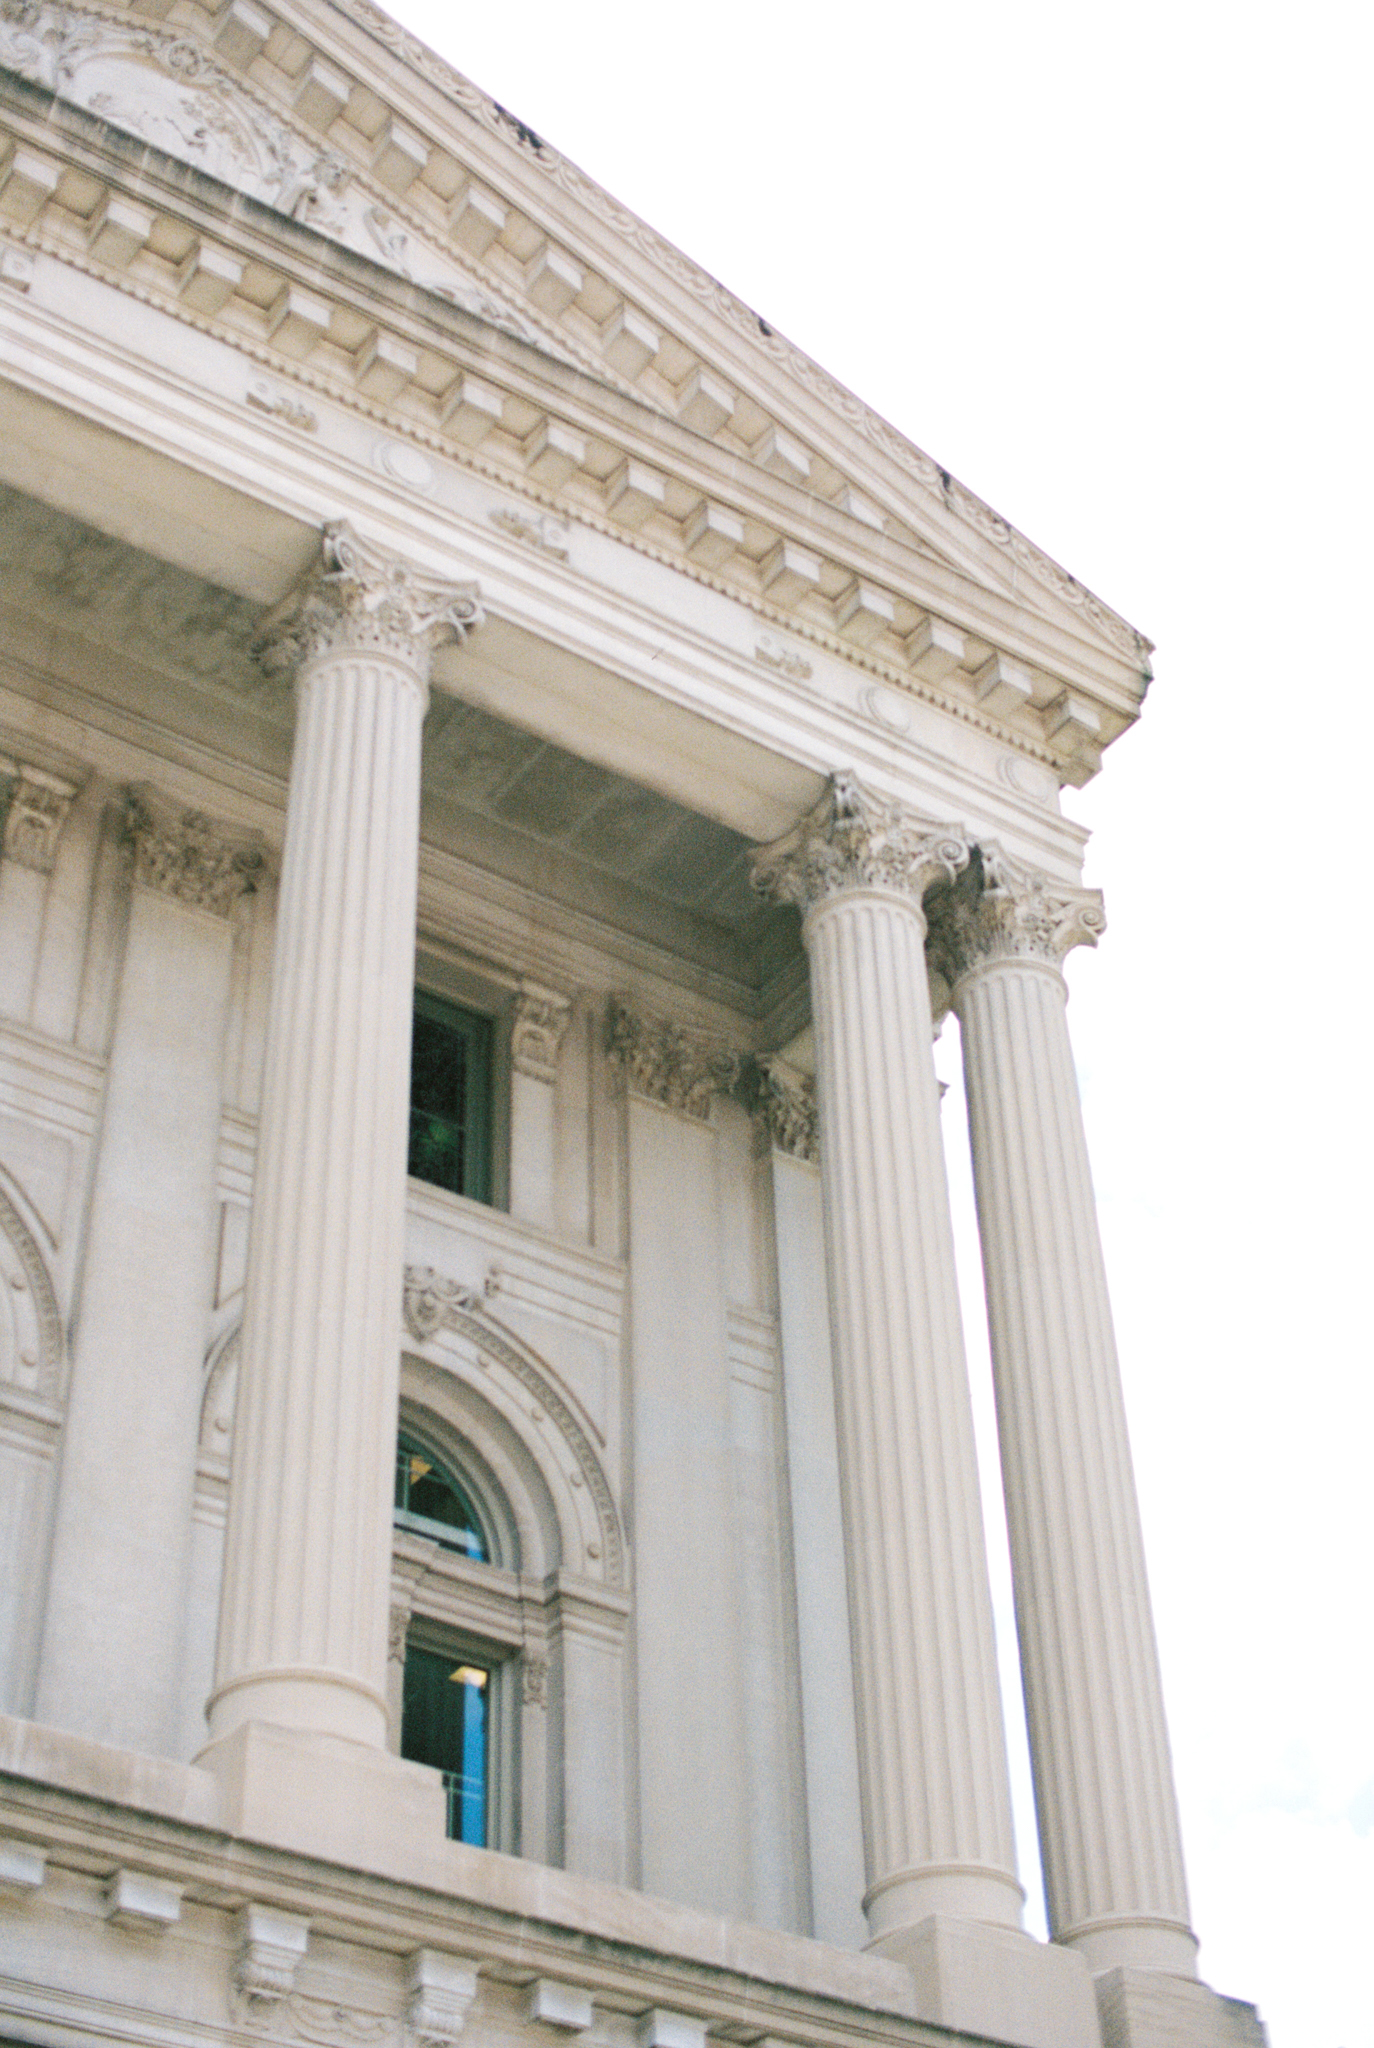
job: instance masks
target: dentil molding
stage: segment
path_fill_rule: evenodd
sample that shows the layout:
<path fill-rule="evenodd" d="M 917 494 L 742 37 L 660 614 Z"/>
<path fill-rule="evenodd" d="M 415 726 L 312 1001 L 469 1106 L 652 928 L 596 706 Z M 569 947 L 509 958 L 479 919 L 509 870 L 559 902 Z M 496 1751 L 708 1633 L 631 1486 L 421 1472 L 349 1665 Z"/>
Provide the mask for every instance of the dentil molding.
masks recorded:
<path fill-rule="evenodd" d="M 253 651 L 265 673 L 275 679 L 290 676 L 305 663 L 333 651 L 386 654 L 419 668 L 427 665 L 429 651 L 446 639 L 461 642 L 484 618 L 476 582 L 453 583 L 420 570 L 358 536 L 346 521 L 329 521 L 322 528 L 320 556 L 284 600 L 264 619 Z"/>
<path fill-rule="evenodd" d="M 805 913 L 824 900 L 852 891 L 876 890 L 910 896 L 919 907 L 927 890 L 938 881 L 950 882 L 970 862 L 970 844 L 956 827 L 932 825 L 902 804 L 866 789 L 851 770 L 837 771 L 819 802 L 788 835 L 754 852 L 752 886 L 764 898 L 796 904 Z"/>
<path fill-rule="evenodd" d="M 968 867 L 948 885 L 932 891 L 927 903 L 929 964 L 953 990 L 973 969 L 998 960 L 1037 959 L 1057 967 L 1072 948 L 1081 944 L 1095 945 L 1107 924 L 1100 891 L 1071 888 L 1055 881 L 1039 870 L 1018 862 L 994 845 L 975 846 Z"/>

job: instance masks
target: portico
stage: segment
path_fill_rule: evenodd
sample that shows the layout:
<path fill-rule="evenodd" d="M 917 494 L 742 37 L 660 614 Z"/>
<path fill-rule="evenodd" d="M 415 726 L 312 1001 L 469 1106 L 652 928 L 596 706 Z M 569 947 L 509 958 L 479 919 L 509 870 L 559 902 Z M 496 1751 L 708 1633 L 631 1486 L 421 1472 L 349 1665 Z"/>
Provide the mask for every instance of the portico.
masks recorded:
<path fill-rule="evenodd" d="M 1139 711 L 1149 650 L 1133 629 L 479 95 L 363 5 L 67 7 L 27 0 L 0 27 L 0 791 L 0 1260 L 0 1445 L 20 1568 L 3 1593 L 6 1900 L 25 1936 L 21 2002 L 37 2042 L 96 2039 L 114 2007 L 137 2041 L 239 2036 L 435 2044 L 592 2031 L 600 2048 L 980 2038 L 1018 2048 L 1254 2047 L 1258 2025 L 1198 1980 L 1125 1424 L 1064 1008 L 1063 955 L 1105 928 L 1060 787 L 1086 780 Z M 964 1056 L 1051 1943 L 1024 1932 L 985 1549 L 932 1040 L 951 1011 Z M 411 1018 L 425 1021 L 432 1096 L 416 1092 Z M 437 1176 L 438 1131 L 480 1169 Z"/>

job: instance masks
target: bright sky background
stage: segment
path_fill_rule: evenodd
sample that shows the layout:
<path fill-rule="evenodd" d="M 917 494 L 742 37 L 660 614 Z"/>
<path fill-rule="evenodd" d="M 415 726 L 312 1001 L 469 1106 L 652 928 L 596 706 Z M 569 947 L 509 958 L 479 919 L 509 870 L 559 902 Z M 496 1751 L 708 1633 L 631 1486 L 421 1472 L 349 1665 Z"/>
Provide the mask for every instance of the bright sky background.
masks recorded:
<path fill-rule="evenodd" d="M 1374 523 L 1370 252 L 1371 12 L 1367 4 L 956 0 L 912 5 L 538 0 L 485 8 L 392 0 L 393 12 L 908 434 L 1159 643 L 1145 718 L 1068 808 L 1095 830 L 1086 874 L 1105 889 L 1111 929 L 1098 952 L 1074 956 L 1072 1020 L 1117 1311 L 1204 1976 L 1261 2006 L 1275 2048 L 1374 2048 L 1374 1661 L 1370 1203 L 1371 1079 L 1368 796 L 1373 722 L 1367 588 Z M 958 1089 L 944 1105 L 966 1253 L 973 1243 Z M 987 1374 L 974 1251 L 965 1297 L 975 1374 Z M 940 1063 L 958 1074 L 953 1026 Z M 1033 1829 L 1022 1794 L 1023 1863 Z"/>

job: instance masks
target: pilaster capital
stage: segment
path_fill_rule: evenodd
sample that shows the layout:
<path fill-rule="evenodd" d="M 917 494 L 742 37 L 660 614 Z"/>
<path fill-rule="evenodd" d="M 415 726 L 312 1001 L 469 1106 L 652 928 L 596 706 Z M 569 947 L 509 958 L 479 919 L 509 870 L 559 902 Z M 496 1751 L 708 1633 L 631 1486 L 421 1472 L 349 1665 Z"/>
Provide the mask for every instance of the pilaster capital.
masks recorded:
<path fill-rule="evenodd" d="M 43 874 L 52 873 L 59 836 L 76 792 L 74 784 L 44 770 L 0 756 L 0 803 L 3 807 L 3 857 Z"/>
<path fill-rule="evenodd" d="M 320 554 L 287 597 L 264 618 L 253 648 L 264 673 L 279 680 L 297 672 L 302 665 L 331 651 L 383 654 L 404 660 L 426 680 L 431 651 L 445 640 L 461 641 L 484 619 L 476 582 L 454 583 L 418 569 L 358 536 L 345 521 L 330 521 L 322 528 Z"/>
<path fill-rule="evenodd" d="M 124 794 L 120 836 L 131 862 L 135 882 L 190 906 L 228 918 L 240 896 L 254 892 L 264 865 L 261 852 L 243 839 L 235 840 L 195 809 L 164 809 L 148 793 L 130 790 Z"/>
<path fill-rule="evenodd" d="M 559 1052 L 570 1014 L 570 1002 L 567 997 L 529 982 L 522 982 L 514 1000 L 511 1047 L 512 1064 L 516 1071 L 549 1084 L 555 1080 Z"/>
<path fill-rule="evenodd" d="M 761 1055 L 748 1062 L 749 1105 L 758 1130 L 772 1148 L 814 1164 L 819 1158 L 818 1113 L 814 1078 L 775 1056 Z"/>
<path fill-rule="evenodd" d="M 1100 891 L 1061 885 L 1041 871 L 1016 861 L 994 845 L 975 847 L 970 865 L 957 881 L 933 894 L 928 905 L 928 958 L 953 991 L 975 969 L 997 961 L 1036 959 L 1057 968 L 1069 951 L 1079 944 L 1095 945 L 1107 925 Z"/>
<path fill-rule="evenodd" d="M 741 1057 L 729 1048 L 668 1021 L 645 1016 L 623 1001 L 612 1006 L 608 1047 L 611 1058 L 622 1066 L 630 1092 L 703 1122 L 709 1115 L 711 1098 L 716 1092 L 729 1092 L 739 1075 Z"/>
<path fill-rule="evenodd" d="M 836 771 L 821 801 L 784 837 L 754 852 L 752 884 L 757 893 L 777 901 L 796 903 L 806 913 L 823 901 L 852 891 L 875 890 L 907 896 L 919 907 L 926 891 L 938 880 L 950 881 L 969 863 L 970 846 L 957 827 L 931 825 L 899 802 L 866 789 L 851 770 Z"/>

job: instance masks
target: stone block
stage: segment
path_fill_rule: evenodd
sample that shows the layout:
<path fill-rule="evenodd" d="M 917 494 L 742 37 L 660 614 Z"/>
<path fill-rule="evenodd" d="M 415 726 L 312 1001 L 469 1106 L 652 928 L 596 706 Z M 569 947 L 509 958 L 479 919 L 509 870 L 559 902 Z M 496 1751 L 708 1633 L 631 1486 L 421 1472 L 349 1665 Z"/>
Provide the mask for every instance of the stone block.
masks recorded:
<path fill-rule="evenodd" d="M 915 1978 L 918 2017 L 1019 2048 L 1099 2048 L 1098 2019 L 1091 1978 L 1083 1959 L 1071 1950 L 1036 1941 L 1018 1929 L 936 1914 L 902 1935 L 901 1955 Z"/>
<path fill-rule="evenodd" d="M 1095 1979 L 1103 2048 L 1269 2048 L 1266 2030 L 1254 2005 L 1219 1995 L 1204 1983 L 1157 1970 L 1125 1967 L 1104 1972 Z"/>

